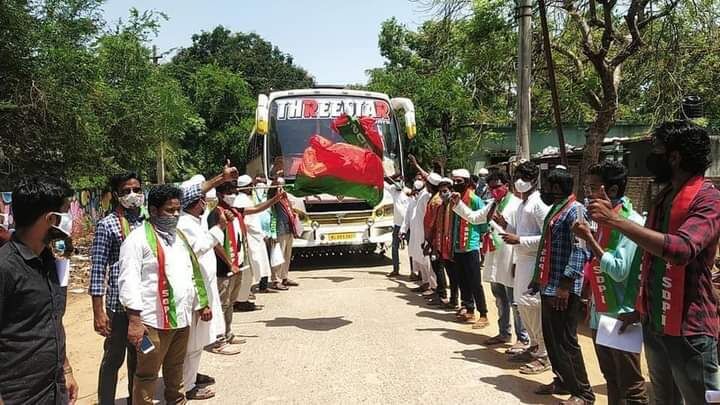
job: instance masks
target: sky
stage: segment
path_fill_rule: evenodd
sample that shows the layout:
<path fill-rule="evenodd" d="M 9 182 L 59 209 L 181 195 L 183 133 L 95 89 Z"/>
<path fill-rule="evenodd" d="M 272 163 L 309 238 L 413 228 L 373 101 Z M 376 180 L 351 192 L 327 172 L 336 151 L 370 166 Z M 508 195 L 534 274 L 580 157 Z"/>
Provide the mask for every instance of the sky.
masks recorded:
<path fill-rule="evenodd" d="M 255 32 L 294 57 L 295 63 L 304 68 L 321 84 L 351 84 L 367 82 L 366 70 L 384 65 L 377 44 L 381 22 L 394 16 L 410 28 L 416 28 L 428 16 L 417 3 L 407 0 L 317 0 L 313 1 L 293 0 L 143 0 L 107 0 L 103 6 L 105 19 L 110 23 L 115 22 L 120 18 L 126 19 L 129 8 L 163 11 L 170 19 L 163 22 L 158 36 L 152 41 L 161 53 L 180 47 L 186 47 L 192 44 L 191 36 L 202 31 L 211 31 L 216 25 L 221 25 L 233 31 Z"/>

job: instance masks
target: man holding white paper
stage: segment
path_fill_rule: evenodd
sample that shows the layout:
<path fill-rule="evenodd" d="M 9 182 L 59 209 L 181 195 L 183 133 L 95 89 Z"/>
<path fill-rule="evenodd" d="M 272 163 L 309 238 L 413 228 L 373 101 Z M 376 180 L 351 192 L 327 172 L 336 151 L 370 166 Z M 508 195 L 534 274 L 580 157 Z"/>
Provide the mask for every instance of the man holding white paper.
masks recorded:
<path fill-rule="evenodd" d="M 637 246 L 633 241 L 616 230 L 601 225 L 594 235 L 587 222 L 576 222 L 572 229 L 577 236 L 585 241 L 593 254 L 588 275 L 592 292 L 592 307 L 590 320 L 599 366 L 607 382 L 608 402 L 612 404 L 628 403 L 637 404 L 647 404 L 648 398 L 641 369 L 640 352 L 634 353 L 602 345 L 598 338 L 598 326 L 601 315 L 616 318 L 618 314 L 632 312 L 634 308 L 634 296 L 625 298 L 624 293 L 626 289 Z M 634 210 L 628 198 L 624 196 L 627 180 L 627 171 L 621 162 L 605 161 L 590 167 L 584 186 L 584 195 L 588 195 L 608 197 L 615 211 L 628 220 L 643 226 L 644 218 Z"/>

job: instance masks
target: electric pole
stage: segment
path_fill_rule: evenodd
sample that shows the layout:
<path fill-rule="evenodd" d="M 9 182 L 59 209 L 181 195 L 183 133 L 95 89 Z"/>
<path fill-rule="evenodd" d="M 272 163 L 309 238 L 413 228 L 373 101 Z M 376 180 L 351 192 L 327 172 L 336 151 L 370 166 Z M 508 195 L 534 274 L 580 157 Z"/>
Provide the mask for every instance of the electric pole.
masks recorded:
<path fill-rule="evenodd" d="M 157 184 L 165 184 L 165 172 L 164 151 L 164 147 L 163 136 L 162 134 L 160 140 L 158 144 L 157 159 Z M 163 57 L 157 55 L 157 47 L 153 44 L 152 51 L 152 60 L 153 64 L 157 67 L 159 60 Z"/>
<path fill-rule="evenodd" d="M 530 131 L 531 127 L 530 106 L 530 88 L 532 72 L 532 0 L 519 0 L 518 5 L 518 18 L 519 22 L 518 35 L 518 91 L 517 95 L 518 99 L 517 124 L 517 158 L 530 160 Z"/>
<path fill-rule="evenodd" d="M 554 62 L 553 60 L 547 20 L 547 13 L 545 0 L 538 0 L 541 22 L 541 26 L 543 37 L 543 46 L 548 73 L 549 86 L 551 90 L 552 104 L 558 139 L 561 163 L 568 168 L 565 140 L 563 131 L 558 92 L 556 82 Z"/>
<path fill-rule="evenodd" d="M 529 160 L 530 156 L 530 147 L 529 138 L 531 130 L 531 76 L 532 60 L 531 56 L 532 52 L 532 0 L 518 0 L 518 6 L 517 13 L 519 22 L 518 45 L 518 87 L 517 91 L 518 103 L 518 107 L 516 119 L 517 133 L 516 155 L 521 159 Z"/>

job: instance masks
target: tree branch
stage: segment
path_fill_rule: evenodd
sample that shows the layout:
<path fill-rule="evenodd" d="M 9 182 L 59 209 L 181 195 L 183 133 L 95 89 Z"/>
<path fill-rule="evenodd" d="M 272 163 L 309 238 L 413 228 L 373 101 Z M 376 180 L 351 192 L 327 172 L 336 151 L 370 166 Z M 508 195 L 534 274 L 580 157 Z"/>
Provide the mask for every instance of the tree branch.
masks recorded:
<path fill-rule="evenodd" d="M 642 30 L 645 26 L 658 19 L 669 15 L 676 7 L 679 3 L 680 0 L 671 0 L 669 4 L 666 5 L 662 11 L 649 16 L 643 19 L 637 23 L 638 28 Z"/>

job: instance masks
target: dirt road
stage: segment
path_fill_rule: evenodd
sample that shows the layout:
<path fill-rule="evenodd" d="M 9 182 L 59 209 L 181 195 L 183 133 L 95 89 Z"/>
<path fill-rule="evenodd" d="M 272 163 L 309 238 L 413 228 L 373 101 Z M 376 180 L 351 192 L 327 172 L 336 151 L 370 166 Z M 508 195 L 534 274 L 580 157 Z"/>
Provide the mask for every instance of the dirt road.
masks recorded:
<path fill-rule="evenodd" d="M 264 310 L 248 313 L 235 313 L 234 331 L 248 339 L 242 354 L 229 358 L 206 353 L 203 357 L 201 372 L 216 377 L 216 398 L 203 403 L 219 404 L 312 403 L 316 404 L 399 403 L 415 404 L 432 402 L 485 404 L 556 403 L 557 399 L 537 396 L 531 392 L 537 383 L 550 381 L 551 373 L 530 377 L 517 373 L 515 364 L 507 362 L 502 348 L 486 348 L 479 343 L 497 332 L 495 312 L 489 287 L 485 290 L 490 299 L 492 327 L 479 331 L 455 322 L 453 313 L 425 306 L 424 299 L 408 290 L 415 286 L 402 277 L 398 281 L 384 277 L 389 268 L 387 260 L 378 266 L 364 267 L 362 259 L 318 261 L 314 270 L 294 271 L 290 275 L 302 285 L 287 292 L 258 296 L 258 303 L 264 305 Z M 83 295 L 72 297 L 65 320 L 68 333 L 69 353 L 81 385 L 82 403 L 93 403 L 102 340 L 93 332 L 89 298 Z M 606 403 L 604 382 L 599 372 L 590 339 L 583 335 L 581 341 L 592 384 L 600 404 Z M 360 263 L 354 267 L 325 268 Z M 118 396 L 125 396 L 122 381 Z"/>

